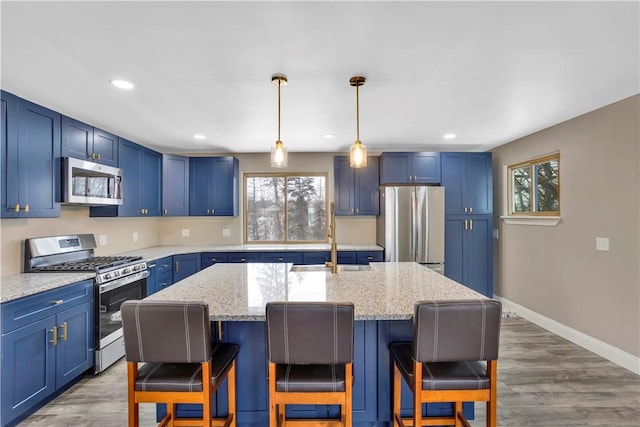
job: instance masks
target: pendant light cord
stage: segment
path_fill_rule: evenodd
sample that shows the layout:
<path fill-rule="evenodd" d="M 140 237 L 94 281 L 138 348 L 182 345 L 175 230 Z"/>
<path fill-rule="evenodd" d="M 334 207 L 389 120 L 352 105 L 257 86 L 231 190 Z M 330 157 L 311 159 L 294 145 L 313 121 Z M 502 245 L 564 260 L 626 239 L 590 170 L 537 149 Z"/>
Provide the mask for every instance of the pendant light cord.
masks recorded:
<path fill-rule="evenodd" d="M 356 120 L 357 126 L 357 141 L 360 141 L 359 134 L 359 85 L 361 84 L 357 83 L 356 86 L 356 103 L 357 109 L 356 107 L 357 122 Z"/>
<path fill-rule="evenodd" d="M 280 90 L 282 81 L 279 77 L 278 79 L 278 141 L 280 141 L 280 125 L 281 109 Z"/>

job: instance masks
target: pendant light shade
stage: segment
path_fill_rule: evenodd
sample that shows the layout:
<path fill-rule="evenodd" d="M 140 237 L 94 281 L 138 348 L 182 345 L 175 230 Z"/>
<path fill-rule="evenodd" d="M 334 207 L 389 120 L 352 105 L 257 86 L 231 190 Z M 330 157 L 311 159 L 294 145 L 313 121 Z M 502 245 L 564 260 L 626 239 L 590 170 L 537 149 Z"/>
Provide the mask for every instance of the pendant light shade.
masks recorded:
<path fill-rule="evenodd" d="M 280 88 L 286 85 L 288 81 L 286 77 L 281 75 L 274 75 L 272 78 L 272 83 L 278 87 L 278 137 L 276 143 L 271 149 L 271 167 L 278 168 L 287 168 L 287 150 L 280 138 L 280 127 L 281 107 Z"/>
<path fill-rule="evenodd" d="M 350 85 L 356 87 L 356 122 L 357 136 L 356 140 L 350 149 L 350 167 L 355 168 L 363 168 L 367 166 L 367 152 L 366 145 L 360 141 L 359 132 L 359 86 L 363 86 L 366 80 L 365 77 L 355 76 L 350 79 Z"/>

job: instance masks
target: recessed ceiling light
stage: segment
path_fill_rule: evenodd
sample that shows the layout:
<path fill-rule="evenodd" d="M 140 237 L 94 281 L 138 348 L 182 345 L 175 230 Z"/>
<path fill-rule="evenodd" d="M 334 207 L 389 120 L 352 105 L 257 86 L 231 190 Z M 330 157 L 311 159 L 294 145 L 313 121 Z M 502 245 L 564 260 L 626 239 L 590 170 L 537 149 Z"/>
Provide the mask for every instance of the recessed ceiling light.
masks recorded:
<path fill-rule="evenodd" d="M 449 139 L 454 139 L 456 138 L 456 134 L 452 133 L 448 133 L 443 135 L 443 138 L 446 139 L 451 140 Z"/>
<path fill-rule="evenodd" d="M 202 140 L 206 139 L 206 136 L 201 134 L 195 134 L 194 133 L 193 138 L 198 140 Z"/>
<path fill-rule="evenodd" d="M 123 80 L 115 79 L 117 80 L 111 80 L 111 84 L 118 88 L 128 90 L 133 89 L 134 85 L 131 82 Z"/>
<path fill-rule="evenodd" d="M 323 134 L 322 137 L 326 139 L 332 139 L 336 137 L 336 135 L 332 133 L 326 133 L 328 134 Z"/>

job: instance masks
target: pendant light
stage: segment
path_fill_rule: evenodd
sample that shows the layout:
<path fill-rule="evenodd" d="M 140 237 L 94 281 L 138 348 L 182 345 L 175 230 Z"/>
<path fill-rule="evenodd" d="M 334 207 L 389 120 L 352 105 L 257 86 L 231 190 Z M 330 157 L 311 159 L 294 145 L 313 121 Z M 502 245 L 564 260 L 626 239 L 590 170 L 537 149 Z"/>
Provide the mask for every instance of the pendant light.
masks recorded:
<path fill-rule="evenodd" d="M 355 76 L 350 79 L 350 85 L 356 87 L 356 122 L 357 136 L 356 140 L 350 149 L 350 167 L 355 168 L 363 168 L 367 166 L 367 151 L 366 146 L 360 141 L 359 132 L 359 92 L 358 87 L 364 85 L 366 80 L 365 77 Z"/>
<path fill-rule="evenodd" d="M 280 88 L 288 83 L 288 81 L 286 77 L 282 75 L 274 75 L 272 78 L 272 83 L 278 87 L 278 137 L 276 143 L 271 149 L 271 167 L 278 168 L 287 168 L 287 151 L 283 143 L 280 138 L 280 119 L 281 113 Z"/>

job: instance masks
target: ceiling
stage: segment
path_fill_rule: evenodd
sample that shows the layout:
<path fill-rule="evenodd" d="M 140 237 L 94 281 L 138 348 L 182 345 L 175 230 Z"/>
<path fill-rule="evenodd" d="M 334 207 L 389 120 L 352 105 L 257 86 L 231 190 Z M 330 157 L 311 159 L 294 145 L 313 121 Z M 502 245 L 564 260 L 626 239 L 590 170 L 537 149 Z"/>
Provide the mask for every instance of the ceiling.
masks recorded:
<path fill-rule="evenodd" d="M 272 74 L 283 73 L 290 81 L 282 90 L 281 137 L 290 152 L 346 152 L 356 137 L 356 96 L 348 78 L 360 74 L 368 79 L 360 91 L 360 138 L 371 151 L 484 151 L 638 93 L 639 89 L 639 2 L 415 2 L 210 1 L 190 2 L 1 2 L 1 89 L 165 153 L 222 153 L 268 152 L 277 138 L 277 88 L 271 84 Z M 111 79 L 125 79 L 134 83 L 135 89 L 125 92 L 110 85 Z M 445 133 L 456 133 L 456 139 L 444 140 Z M 203 141 L 193 139 L 195 133 L 207 135 Z M 322 138 L 327 132 L 336 135 L 333 139 Z"/>

